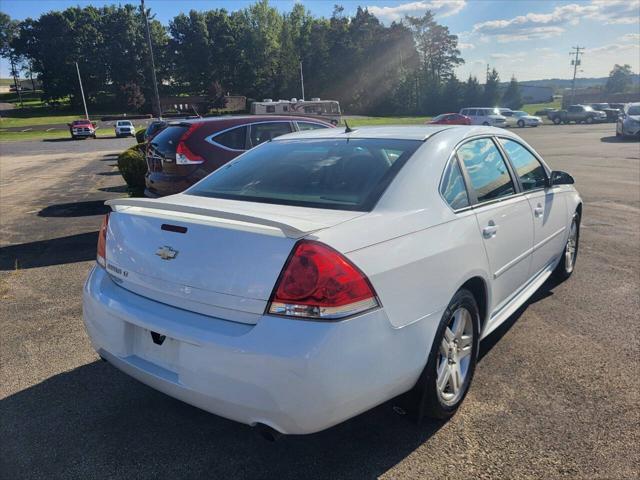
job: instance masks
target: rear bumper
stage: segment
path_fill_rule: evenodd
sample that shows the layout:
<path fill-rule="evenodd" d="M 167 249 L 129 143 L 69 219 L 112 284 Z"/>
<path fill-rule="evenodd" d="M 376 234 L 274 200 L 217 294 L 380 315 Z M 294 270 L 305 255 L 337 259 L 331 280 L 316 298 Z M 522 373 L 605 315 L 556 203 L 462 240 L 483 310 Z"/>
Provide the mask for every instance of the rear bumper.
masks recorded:
<path fill-rule="evenodd" d="M 249 425 L 262 423 L 286 434 L 308 434 L 325 429 L 371 408 L 410 389 L 415 383 L 424 365 L 441 312 L 401 329 L 393 329 L 383 309 L 379 309 L 341 322 L 318 322 L 294 320 L 273 316 L 263 316 L 256 326 L 232 322 L 174 308 L 134 294 L 118 286 L 102 268 L 94 267 L 84 287 L 83 313 L 86 329 L 96 351 L 119 369 L 153 388 L 212 413 Z M 167 336 L 161 347 L 152 343 L 150 330 Z"/>
<path fill-rule="evenodd" d="M 145 179 L 146 188 L 145 191 L 145 196 L 153 198 L 171 195 L 183 192 L 185 190 L 196 182 L 192 180 L 187 176 L 167 175 L 160 172 L 147 172 Z"/>

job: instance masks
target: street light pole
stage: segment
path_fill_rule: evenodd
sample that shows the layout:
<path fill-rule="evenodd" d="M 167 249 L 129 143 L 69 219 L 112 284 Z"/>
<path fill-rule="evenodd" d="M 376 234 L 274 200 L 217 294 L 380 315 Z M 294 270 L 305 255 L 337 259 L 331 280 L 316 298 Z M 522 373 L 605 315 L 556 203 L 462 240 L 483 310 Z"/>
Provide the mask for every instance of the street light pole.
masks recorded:
<path fill-rule="evenodd" d="M 154 89 L 156 106 L 156 110 L 159 118 L 161 118 L 162 114 L 157 83 L 156 74 L 155 64 L 150 33 L 150 29 L 147 15 L 144 3 L 144 0 L 141 0 L 141 4 L 142 12 L 144 17 L 147 36 L 148 48 L 149 48 L 151 64 L 152 76 L 152 80 Z"/>
<path fill-rule="evenodd" d="M 300 68 L 300 72 L 301 86 L 302 99 L 304 102 L 305 98 L 304 83 L 303 73 L 302 62 L 301 60 L 299 64 Z"/>
<path fill-rule="evenodd" d="M 88 121 L 89 117 L 85 98 L 83 88 L 78 62 L 75 62 L 76 67 L 77 71 L 80 88 L 83 103 L 85 112 L 85 116 Z"/>

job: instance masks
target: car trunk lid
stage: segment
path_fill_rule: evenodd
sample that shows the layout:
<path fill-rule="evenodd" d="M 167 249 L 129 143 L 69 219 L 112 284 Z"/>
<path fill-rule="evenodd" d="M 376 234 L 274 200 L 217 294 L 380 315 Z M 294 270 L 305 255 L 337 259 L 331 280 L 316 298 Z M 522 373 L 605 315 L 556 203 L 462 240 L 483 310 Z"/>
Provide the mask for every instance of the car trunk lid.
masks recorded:
<path fill-rule="evenodd" d="M 120 286 L 148 298 L 184 309 L 224 319 L 246 323 L 255 324 L 265 310 L 271 293 L 284 264 L 297 240 L 312 232 L 344 222 L 363 214 L 359 212 L 336 211 L 272 205 L 180 195 L 157 200 L 145 199 L 123 199 L 106 202 L 112 207 L 107 236 L 106 259 L 107 271 Z"/>

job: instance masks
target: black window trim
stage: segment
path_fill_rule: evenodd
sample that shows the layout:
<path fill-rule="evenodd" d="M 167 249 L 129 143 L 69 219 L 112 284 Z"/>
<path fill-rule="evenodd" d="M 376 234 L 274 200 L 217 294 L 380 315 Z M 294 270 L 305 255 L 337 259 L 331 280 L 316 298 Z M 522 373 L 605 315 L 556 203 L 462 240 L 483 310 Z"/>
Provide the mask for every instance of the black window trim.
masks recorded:
<path fill-rule="evenodd" d="M 547 189 L 550 181 L 550 172 L 542 159 L 536 153 L 516 139 L 503 135 L 495 135 L 496 141 L 505 159 L 507 159 L 509 165 L 517 180 L 520 192 L 527 194 Z M 520 146 L 530 153 L 538 162 L 543 168 L 545 175 L 545 186 L 529 190 L 525 190 L 522 185 L 519 175 L 517 175 L 517 170 L 513 164 L 512 161 L 507 152 L 502 145 L 500 139 L 512 141 Z"/>
<path fill-rule="evenodd" d="M 470 209 L 474 209 L 516 198 L 532 191 L 523 192 L 520 187 L 520 183 L 515 174 L 510 161 L 505 156 L 495 135 L 481 134 L 466 138 L 461 141 L 455 146 L 451 155 L 442 173 L 439 188 L 440 195 L 447 206 L 456 214 Z M 514 188 L 514 193 L 509 195 L 481 202 L 478 201 L 477 194 L 472 187 L 472 184 L 464 163 L 458 157 L 457 153 L 460 147 L 471 141 L 479 140 L 480 139 L 489 139 L 493 142 L 506 165 Z M 449 164 L 454 158 L 458 163 L 461 170 L 467 191 L 470 205 L 461 209 L 454 210 L 442 196 L 441 191 L 442 182 L 447 168 Z"/>

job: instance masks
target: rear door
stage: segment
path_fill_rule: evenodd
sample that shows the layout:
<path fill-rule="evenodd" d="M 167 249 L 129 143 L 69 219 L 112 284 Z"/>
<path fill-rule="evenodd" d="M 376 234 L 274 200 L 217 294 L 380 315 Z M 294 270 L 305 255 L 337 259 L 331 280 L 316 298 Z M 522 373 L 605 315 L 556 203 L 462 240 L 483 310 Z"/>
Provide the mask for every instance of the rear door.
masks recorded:
<path fill-rule="evenodd" d="M 488 260 L 492 282 L 492 306 L 496 309 L 505 304 L 510 298 L 529 278 L 531 266 L 531 253 L 533 242 L 533 226 L 532 213 L 526 197 L 519 194 L 518 186 L 506 161 L 492 138 L 484 137 L 468 141 L 458 148 L 457 152 L 475 208 L 479 231 L 483 241 Z"/>
<path fill-rule="evenodd" d="M 567 219 L 566 198 L 562 195 L 560 187 L 547 187 L 547 172 L 536 156 L 523 145 L 511 139 L 501 138 L 499 140 L 511 163 L 523 191 L 526 195 L 533 216 L 534 228 L 534 242 L 532 256 L 532 274 L 539 272 L 550 265 L 558 256 L 562 252 L 566 236 Z"/>

